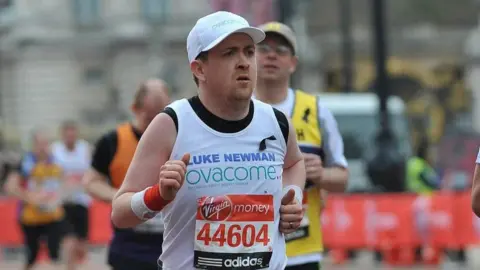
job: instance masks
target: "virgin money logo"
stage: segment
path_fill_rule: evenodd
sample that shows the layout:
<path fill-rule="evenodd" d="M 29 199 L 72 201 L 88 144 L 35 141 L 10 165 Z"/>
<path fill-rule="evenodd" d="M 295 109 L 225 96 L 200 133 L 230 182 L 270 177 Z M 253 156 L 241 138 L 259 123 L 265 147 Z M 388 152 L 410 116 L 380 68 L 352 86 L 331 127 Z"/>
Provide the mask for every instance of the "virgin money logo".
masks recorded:
<path fill-rule="evenodd" d="M 204 201 L 201 207 L 201 212 L 202 216 L 205 220 L 214 221 L 222 221 L 227 219 L 230 215 L 232 211 L 232 203 L 228 197 L 224 196 L 219 196 L 213 197 L 207 197 Z"/>

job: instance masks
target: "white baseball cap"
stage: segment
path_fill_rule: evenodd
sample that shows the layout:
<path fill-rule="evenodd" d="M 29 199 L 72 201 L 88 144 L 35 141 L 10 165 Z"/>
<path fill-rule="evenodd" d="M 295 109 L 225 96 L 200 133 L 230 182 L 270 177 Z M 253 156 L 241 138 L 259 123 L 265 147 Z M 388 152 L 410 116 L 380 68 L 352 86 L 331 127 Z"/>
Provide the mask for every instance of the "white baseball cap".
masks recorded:
<path fill-rule="evenodd" d="M 208 51 L 217 45 L 230 35 L 236 33 L 244 33 L 250 36 L 254 42 L 256 44 L 262 41 L 265 37 L 265 33 L 261 29 L 250 26 L 247 20 L 240 16 L 226 11 L 219 11 L 203 17 L 198 20 L 190 32 L 187 38 L 187 50 L 189 62 L 192 63 L 198 56 L 202 52 Z"/>

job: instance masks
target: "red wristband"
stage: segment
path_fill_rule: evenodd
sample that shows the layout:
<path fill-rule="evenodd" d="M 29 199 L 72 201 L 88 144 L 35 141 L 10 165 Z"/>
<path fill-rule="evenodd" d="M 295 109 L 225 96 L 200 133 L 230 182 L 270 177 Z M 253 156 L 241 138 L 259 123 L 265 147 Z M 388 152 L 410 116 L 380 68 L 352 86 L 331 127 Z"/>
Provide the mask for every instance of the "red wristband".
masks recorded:
<path fill-rule="evenodd" d="M 144 197 L 144 202 L 145 204 L 150 210 L 155 211 L 161 211 L 170 201 L 163 199 L 161 196 L 158 183 L 156 185 L 149 187 L 146 191 Z"/>

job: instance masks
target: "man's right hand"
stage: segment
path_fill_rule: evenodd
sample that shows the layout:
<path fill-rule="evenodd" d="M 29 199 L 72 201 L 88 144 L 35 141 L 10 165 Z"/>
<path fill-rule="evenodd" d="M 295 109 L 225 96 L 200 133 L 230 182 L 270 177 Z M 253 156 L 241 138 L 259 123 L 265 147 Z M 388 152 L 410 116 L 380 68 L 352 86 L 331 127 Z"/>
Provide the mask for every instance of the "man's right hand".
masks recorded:
<path fill-rule="evenodd" d="M 286 234 L 291 233 L 295 231 L 299 228 L 301 222 L 304 215 L 304 212 L 302 202 L 299 202 L 295 197 L 295 191 L 291 188 L 284 196 L 281 201 L 280 214 L 280 231 Z"/>
<path fill-rule="evenodd" d="M 161 167 L 159 177 L 159 184 L 160 194 L 164 200 L 172 200 L 175 198 L 176 194 L 183 184 L 185 178 L 186 170 L 188 164 L 190 160 L 190 154 L 186 153 L 181 160 L 169 160 Z"/>

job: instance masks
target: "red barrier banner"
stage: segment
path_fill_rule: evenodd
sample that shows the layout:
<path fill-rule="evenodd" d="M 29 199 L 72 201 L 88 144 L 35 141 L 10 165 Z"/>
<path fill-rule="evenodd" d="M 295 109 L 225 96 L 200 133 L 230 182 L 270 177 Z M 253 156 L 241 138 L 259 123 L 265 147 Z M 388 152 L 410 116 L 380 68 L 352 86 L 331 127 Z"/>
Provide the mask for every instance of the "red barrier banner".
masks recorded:
<path fill-rule="evenodd" d="M 362 205 L 363 201 L 363 197 L 358 196 L 340 197 L 331 196 L 329 195 L 327 207 L 325 208 L 322 216 L 323 232 L 324 242 L 328 244 L 329 247 L 360 247 L 364 245 L 366 241 L 363 231 L 363 225 L 366 221 L 364 208 Z"/>
<path fill-rule="evenodd" d="M 430 196 L 417 196 L 409 194 L 355 194 L 329 195 L 327 205 L 322 215 L 323 233 L 325 245 L 330 248 L 354 249 L 361 248 L 377 249 L 388 247 L 410 247 L 426 244 L 440 248 L 457 248 L 480 243 L 480 219 L 473 214 L 471 208 L 470 193 L 440 193 Z M 0 221 L 2 225 L 0 232 L 0 246 L 17 246 L 22 245 L 22 235 L 18 223 L 18 201 L 4 198 L 0 203 Z M 90 232 L 89 239 L 91 244 L 105 245 L 110 241 L 112 234 L 112 226 L 110 220 L 111 206 L 97 201 L 90 206 Z"/>
<path fill-rule="evenodd" d="M 454 232 L 455 236 L 455 242 L 456 246 L 465 246 L 480 243 L 480 219 L 472 212 L 471 207 L 471 200 L 470 193 L 466 193 L 457 195 L 453 203 L 453 215 L 454 213 L 453 227 L 452 231 Z"/>
<path fill-rule="evenodd" d="M 16 200 L 6 199 L 0 199 L 0 222 L 1 226 L 0 233 L 0 246 L 17 246 L 21 244 L 23 239 L 20 228 L 17 221 L 18 215 L 18 203 Z"/>
<path fill-rule="evenodd" d="M 97 245 L 103 245 L 109 243 L 112 236 L 113 230 L 111 219 L 111 205 L 103 202 L 96 202 L 90 207 L 89 216 L 89 224 L 90 222 L 89 231 L 89 243 Z"/>
<path fill-rule="evenodd" d="M 23 237 L 19 222 L 19 212 L 20 202 L 13 199 L 0 199 L 0 222 L 1 226 L 0 235 L 0 246 L 5 246 L 12 247 L 21 246 L 23 243 Z M 91 244 L 105 245 L 109 242 L 112 236 L 112 226 L 110 221 L 111 205 L 101 202 L 96 201 L 90 206 L 89 217 L 89 240 Z"/>
<path fill-rule="evenodd" d="M 325 246 L 332 248 L 373 248 L 417 246 L 423 244 L 440 248 L 457 248 L 480 243 L 480 219 L 473 214 L 470 205 L 470 193 L 440 193 L 430 196 L 418 196 L 406 194 L 354 195 L 334 195 L 329 197 L 327 206 L 322 215 L 323 230 Z"/>

